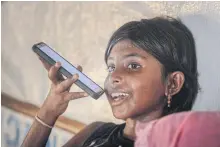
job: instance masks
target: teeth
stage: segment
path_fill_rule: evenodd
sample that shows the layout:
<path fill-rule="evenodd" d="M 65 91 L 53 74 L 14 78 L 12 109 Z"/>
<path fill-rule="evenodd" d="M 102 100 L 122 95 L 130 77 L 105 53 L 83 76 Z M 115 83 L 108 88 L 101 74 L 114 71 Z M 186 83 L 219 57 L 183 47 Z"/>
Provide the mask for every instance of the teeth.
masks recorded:
<path fill-rule="evenodd" d="M 114 98 L 121 96 L 128 96 L 130 94 L 124 93 L 113 93 L 110 95 Z"/>
<path fill-rule="evenodd" d="M 121 99 L 119 98 L 115 98 L 114 101 L 119 101 Z"/>

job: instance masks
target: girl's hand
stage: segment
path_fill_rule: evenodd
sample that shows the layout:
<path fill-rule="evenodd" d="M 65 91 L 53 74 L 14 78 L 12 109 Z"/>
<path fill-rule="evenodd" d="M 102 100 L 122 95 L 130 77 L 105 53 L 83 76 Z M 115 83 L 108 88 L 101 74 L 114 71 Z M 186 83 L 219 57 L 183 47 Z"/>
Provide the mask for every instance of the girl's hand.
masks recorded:
<path fill-rule="evenodd" d="M 40 57 L 39 57 L 44 66 L 47 70 L 48 72 L 48 76 L 52 83 L 51 86 L 50 90 L 46 99 L 44 102 L 43 106 L 40 109 L 38 113 L 38 117 L 44 121 L 46 123 L 53 125 L 59 116 L 64 113 L 67 108 L 69 101 L 72 100 L 88 96 L 88 94 L 84 92 L 69 92 L 70 88 L 74 82 L 78 79 L 78 75 L 77 74 L 73 75 L 73 77 L 69 79 L 64 79 L 63 77 L 58 71 L 61 66 L 61 65 L 58 61 L 55 65 L 51 66 L 47 63 Z M 82 67 L 81 66 L 77 66 L 78 70 L 82 71 Z"/>

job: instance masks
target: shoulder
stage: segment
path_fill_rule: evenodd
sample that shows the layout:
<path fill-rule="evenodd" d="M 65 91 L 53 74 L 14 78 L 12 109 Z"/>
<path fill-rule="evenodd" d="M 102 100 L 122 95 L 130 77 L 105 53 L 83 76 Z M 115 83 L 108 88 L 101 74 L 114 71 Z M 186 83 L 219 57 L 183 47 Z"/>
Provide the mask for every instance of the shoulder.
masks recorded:
<path fill-rule="evenodd" d="M 191 111 L 187 112 L 183 112 L 169 115 L 162 118 L 158 120 L 155 124 L 155 129 L 160 129 L 164 128 L 165 125 L 168 130 L 169 133 L 169 130 L 175 131 L 188 132 L 188 131 L 192 133 L 192 129 L 193 130 L 201 131 L 207 128 L 213 129 L 215 125 L 215 127 L 216 127 L 220 125 L 220 111 Z M 204 129 L 201 129 L 202 128 Z"/>
<path fill-rule="evenodd" d="M 103 122 L 97 121 L 98 122 L 94 122 L 88 125 L 78 133 L 71 138 L 64 146 L 64 147 L 68 147 L 73 146 L 80 147 L 81 145 L 82 144 L 90 137 L 92 133 L 105 124 L 107 123 Z"/>
<path fill-rule="evenodd" d="M 144 139 L 145 140 L 150 144 L 152 143 L 157 145 L 155 146 L 161 146 L 159 145 L 163 144 L 163 146 L 173 146 L 177 145 L 182 147 L 183 146 L 190 146 L 201 147 L 201 143 L 202 145 L 211 146 L 216 146 L 212 143 L 216 143 L 218 142 L 218 138 L 220 138 L 220 130 L 216 128 L 220 127 L 220 112 L 200 112 L 192 111 L 190 112 L 183 112 L 169 115 L 157 120 L 153 122 L 150 129 L 146 129 L 138 134 L 138 136 L 143 139 L 138 141 L 143 142 Z M 150 125 L 146 124 L 145 127 L 146 128 Z M 156 137 L 156 140 L 152 139 Z M 164 133 L 159 133 L 162 131 Z M 159 137 L 159 142 L 158 140 Z M 188 144 L 191 143 L 190 145 Z"/>

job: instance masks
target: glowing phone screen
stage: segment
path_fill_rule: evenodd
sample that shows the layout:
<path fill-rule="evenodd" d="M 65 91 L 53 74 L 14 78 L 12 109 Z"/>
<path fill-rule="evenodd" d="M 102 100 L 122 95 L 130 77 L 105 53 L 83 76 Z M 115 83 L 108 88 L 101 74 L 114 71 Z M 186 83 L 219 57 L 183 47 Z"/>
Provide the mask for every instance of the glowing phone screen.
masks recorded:
<path fill-rule="evenodd" d="M 97 93 L 98 93 L 103 90 L 102 89 L 101 87 L 100 87 L 94 82 L 82 73 L 76 68 L 66 60 L 57 53 L 52 49 L 49 46 L 45 45 L 38 45 L 38 48 L 50 57 L 55 61 L 58 62 L 58 61 L 60 62 L 62 67 L 66 70 L 73 75 L 77 73 L 79 76 L 79 80 L 92 90 Z"/>

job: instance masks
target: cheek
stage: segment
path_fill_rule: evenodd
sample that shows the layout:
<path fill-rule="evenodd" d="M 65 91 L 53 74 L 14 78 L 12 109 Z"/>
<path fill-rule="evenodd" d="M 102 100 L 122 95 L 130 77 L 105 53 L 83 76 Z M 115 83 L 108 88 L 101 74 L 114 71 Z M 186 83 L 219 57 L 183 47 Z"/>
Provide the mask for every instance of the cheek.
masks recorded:
<path fill-rule="evenodd" d="M 134 104 L 138 107 L 144 107 L 154 105 L 154 104 L 159 102 L 162 95 L 164 95 L 164 87 L 160 78 L 147 77 L 145 76 L 146 78 L 141 79 L 143 80 L 137 80 L 131 83 L 131 88 L 133 89 L 134 99 Z"/>

